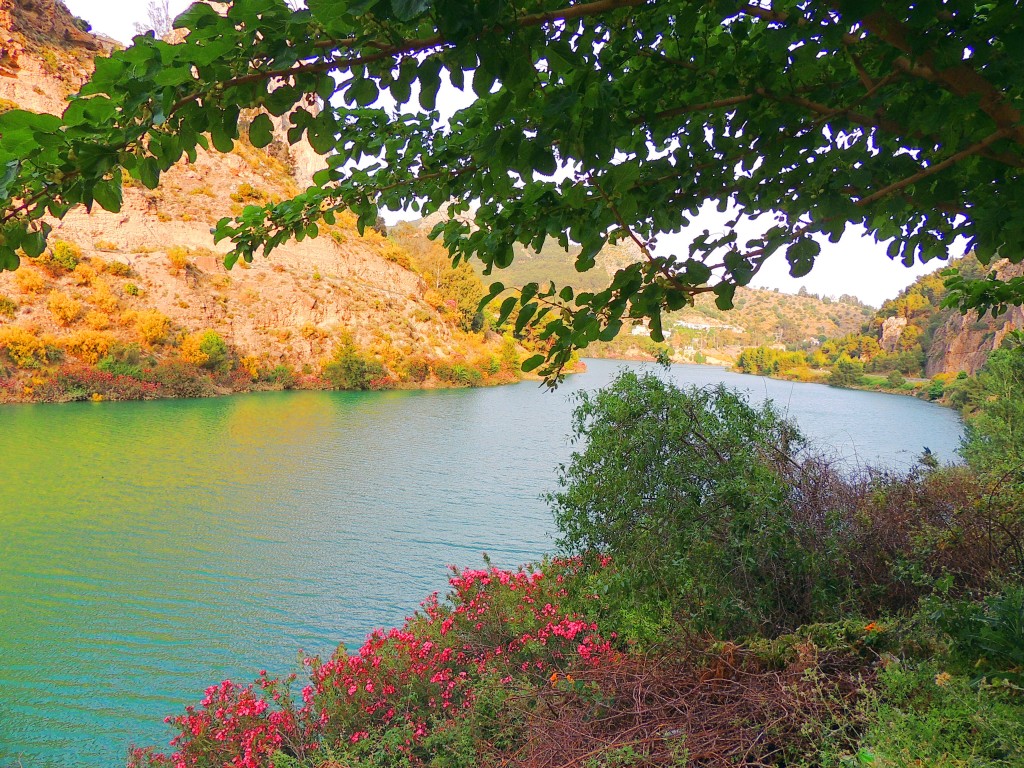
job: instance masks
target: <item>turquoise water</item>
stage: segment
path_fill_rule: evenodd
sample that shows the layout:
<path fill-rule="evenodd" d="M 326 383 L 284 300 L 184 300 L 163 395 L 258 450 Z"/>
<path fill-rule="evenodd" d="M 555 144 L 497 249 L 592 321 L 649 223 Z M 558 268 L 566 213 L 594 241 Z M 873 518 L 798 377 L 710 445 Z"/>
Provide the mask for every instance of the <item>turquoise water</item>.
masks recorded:
<path fill-rule="evenodd" d="M 478 566 L 485 551 L 498 565 L 516 565 L 553 549 L 553 525 L 539 494 L 554 487 L 555 467 L 571 455 L 568 437 L 573 391 L 601 387 L 623 363 L 590 361 L 590 370 L 551 394 L 531 383 L 486 390 L 370 393 L 273 393 L 206 400 L 0 407 L 0 767 L 121 766 L 129 743 L 165 745 L 170 734 L 161 719 L 198 700 L 205 686 L 225 678 L 249 680 L 263 667 L 282 674 L 293 670 L 298 651 L 330 653 L 340 640 L 354 648 L 372 628 L 400 623 L 428 593 L 445 588 L 447 563 Z M 678 366 L 668 374 L 679 381 L 703 384 L 722 382 L 750 390 L 753 400 L 771 396 L 815 441 L 851 461 L 908 466 L 926 444 L 944 460 L 953 460 L 961 428 L 954 412 L 912 399 L 741 376 L 710 367 Z"/>

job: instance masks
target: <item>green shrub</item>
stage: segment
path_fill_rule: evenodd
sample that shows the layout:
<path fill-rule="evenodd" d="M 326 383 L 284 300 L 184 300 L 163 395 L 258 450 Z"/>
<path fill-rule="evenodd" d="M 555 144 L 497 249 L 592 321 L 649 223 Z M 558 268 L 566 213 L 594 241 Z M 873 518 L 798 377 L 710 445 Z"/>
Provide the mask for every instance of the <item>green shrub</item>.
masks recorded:
<path fill-rule="evenodd" d="M 828 382 L 831 386 L 844 387 L 852 387 L 860 384 L 864 373 L 864 364 L 858 360 L 854 360 L 844 353 L 837 360 L 830 374 Z"/>
<path fill-rule="evenodd" d="M 809 545 L 816 533 L 798 523 L 789 510 L 790 485 L 785 474 L 803 438 L 770 404 L 755 410 L 742 396 L 724 389 L 681 389 L 654 376 L 625 373 L 597 394 L 582 394 L 574 416 L 575 438 L 586 445 L 559 474 L 560 491 L 549 496 L 561 534 L 560 545 L 569 552 L 610 554 L 622 576 L 608 588 L 632 608 L 659 617 L 669 614 L 698 630 L 744 633 L 758 631 L 771 633 L 807 622 L 835 596 L 827 591 L 829 564 Z"/>
<path fill-rule="evenodd" d="M 131 277 L 135 274 L 130 265 L 119 261 L 114 260 L 109 262 L 105 266 L 105 271 L 114 276 L 126 278 Z"/>
<path fill-rule="evenodd" d="M 905 378 L 898 370 L 893 370 L 888 375 L 886 381 L 888 387 L 893 388 L 901 388 L 906 382 Z"/>
<path fill-rule="evenodd" d="M 208 357 L 203 366 L 209 369 L 222 371 L 227 369 L 230 365 L 229 350 L 226 342 L 217 332 L 210 330 L 204 333 L 199 343 L 199 350 Z"/>
<path fill-rule="evenodd" d="M 1018 686 L 1024 687 L 1024 585 L 1011 585 L 1005 591 L 987 598 L 984 602 L 962 601 L 945 604 L 933 614 L 939 627 L 953 639 L 955 655 L 977 674 L 1011 681 Z"/>
<path fill-rule="evenodd" d="M 40 256 L 38 262 L 53 274 L 61 274 L 72 271 L 77 267 L 82 256 L 81 249 L 75 244 L 61 240 L 56 240 L 51 247 Z"/>
<path fill-rule="evenodd" d="M 286 390 L 292 389 L 298 384 L 298 379 L 292 367 L 285 364 L 280 364 L 261 375 L 261 380 L 278 388 Z"/>
<path fill-rule="evenodd" d="M 146 379 L 159 384 L 166 395 L 173 397 L 204 397 L 213 394 L 213 387 L 208 377 L 196 366 L 180 361 L 167 361 L 159 364 L 146 374 Z"/>
<path fill-rule="evenodd" d="M 992 353 L 974 380 L 957 380 L 955 389 L 963 391 L 963 402 L 972 413 L 968 419 L 961 453 L 975 471 L 990 476 L 1003 482 L 1010 481 L 1024 486 L 1024 345 L 1017 334 L 1010 334 L 1004 342 L 1004 346 Z"/>
<path fill-rule="evenodd" d="M 96 366 L 99 370 L 116 375 L 142 379 L 143 375 L 143 370 L 140 363 L 141 355 L 141 350 L 137 344 L 126 345 L 118 343 L 109 348 L 107 355 L 99 360 Z"/>
<path fill-rule="evenodd" d="M 373 388 L 376 382 L 386 376 L 387 370 L 381 362 L 366 355 L 357 348 L 352 338 L 344 335 L 335 352 L 334 358 L 323 367 L 322 375 L 334 388 L 346 390 L 364 390 Z"/>
<path fill-rule="evenodd" d="M 914 766 L 942 768 L 1013 768 L 1024 765 L 1024 701 L 989 686 L 973 687 L 967 677 L 950 673 L 936 663 L 902 664 L 893 660 L 878 673 L 880 686 L 859 751 L 854 758 L 841 762 L 839 766 L 874 768 L 910 768 Z"/>
<path fill-rule="evenodd" d="M 405 360 L 403 366 L 403 370 L 407 379 L 412 382 L 421 383 L 425 381 L 430 375 L 430 364 L 426 357 L 422 355 L 413 355 Z"/>

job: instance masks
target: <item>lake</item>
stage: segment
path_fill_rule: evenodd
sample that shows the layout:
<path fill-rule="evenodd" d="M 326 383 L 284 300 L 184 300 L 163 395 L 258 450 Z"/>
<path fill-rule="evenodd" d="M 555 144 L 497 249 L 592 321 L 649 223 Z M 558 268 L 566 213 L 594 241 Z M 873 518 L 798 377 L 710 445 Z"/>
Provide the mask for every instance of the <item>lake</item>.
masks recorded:
<path fill-rule="evenodd" d="M 556 465 L 568 459 L 572 394 L 606 384 L 623 363 L 589 360 L 589 369 L 550 394 L 531 382 L 493 389 L 366 393 L 285 392 L 204 400 L 6 406 L 0 412 L 0 768 L 110 767 L 122 765 L 129 743 L 166 745 L 170 732 L 161 719 L 200 699 L 205 686 L 226 678 L 249 681 L 262 667 L 276 673 L 295 672 L 298 650 L 329 654 L 341 640 L 353 650 L 371 629 L 400 623 L 430 592 L 446 587 L 447 564 L 479 567 L 484 552 L 503 567 L 532 560 L 554 549 L 553 524 L 540 494 L 554 487 Z M 721 382 L 750 391 L 753 401 L 771 397 L 817 443 L 849 461 L 907 467 L 926 445 L 944 461 L 954 461 L 962 427 L 955 412 L 911 398 L 744 376 L 705 366 L 675 366 L 666 374 L 676 381 L 703 385 Z"/>

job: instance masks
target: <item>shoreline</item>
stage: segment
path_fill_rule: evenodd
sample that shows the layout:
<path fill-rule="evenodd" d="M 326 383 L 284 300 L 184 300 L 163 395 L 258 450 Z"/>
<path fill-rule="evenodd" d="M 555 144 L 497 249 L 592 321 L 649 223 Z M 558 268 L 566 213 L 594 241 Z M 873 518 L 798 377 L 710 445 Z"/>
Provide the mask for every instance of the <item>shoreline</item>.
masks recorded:
<path fill-rule="evenodd" d="M 34 377 L 13 377 L 0 383 L 0 406 L 44 404 L 61 405 L 79 402 L 130 402 L 209 399 L 244 394 L 291 391 L 353 392 L 429 391 L 489 388 L 516 384 L 525 381 L 541 381 L 541 377 L 519 371 L 503 370 L 474 381 L 447 381 L 433 375 L 420 382 L 401 380 L 390 376 L 371 382 L 368 386 L 348 388 L 334 386 L 322 376 L 298 374 L 291 381 L 284 383 L 261 380 L 240 380 L 238 369 L 219 375 L 197 369 L 186 371 L 191 376 L 187 380 L 175 382 L 177 389 L 159 381 L 149 372 L 143 377 L 109 374 L 89 365 L 63 366 L 45 379 Z M 587 373 L 587 366 L 581 360 L 567 375 Z M 77 388 L 67 390 L 68 377 Z"/>
<path fill-rule="evenodd" d="M 898 388 L 882 387 L 885 377 L 866 374 L 866 378 L 878 379 L 878 382 L 845 386 L 833 384 L 828 381 L 829 372 L 821 368 L 814 371 L 820 375 L 813 378 L 780 374 L 752 373 L 738 369 L 734 364 L 719 362 L 699 362 L 688 360 L 670 360 L 672 365 L 715 367 L 737 374 L 798 383 L 816 384 L 843 389 L 909 397 L 945 407 L 952 407 L 945 397 L 929 398 L 926 390 L 933 380 L 917 378 L 907 378 L 904 385 Z M 648 355 L 605 355 L 594 359 L 634 362 L 657 363 L 656 359 Z"/>

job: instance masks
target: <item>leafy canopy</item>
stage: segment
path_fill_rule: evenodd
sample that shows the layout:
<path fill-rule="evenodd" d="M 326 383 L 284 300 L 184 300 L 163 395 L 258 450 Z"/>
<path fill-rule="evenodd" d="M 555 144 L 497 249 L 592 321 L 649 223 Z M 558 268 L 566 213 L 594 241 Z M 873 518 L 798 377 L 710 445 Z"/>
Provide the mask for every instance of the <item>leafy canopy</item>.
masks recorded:
<path fill-rule="evenodd" d="M 860 224 L 905 263 L 945 256 L 952 239 L 961 235 L 986 265 L 997 256 L 1024 259 L 1024 201 L 1024 135 L 1020 107 L 1024 92 L 1024 19 L 1017 4 L 928 0 L 912 4 L 867 0 L 825 3 L 664 0 L 309 0 L 309 9 L 293 10 L 282 0 L 235 0 L 223 17 L 207 5 L 195 5 L 175 22 L 188 36 L 179 46 L 139 36 L 132 47 L 97 62 L 96 73 L 61 118 L 15 111 L 0 115 L 0 268 L 16 268 L 19 249 L 31 257 L 42 253 L 49 230 L 43 214 L 60 217 L 73 205 L 121 207 L 121 168 L 152 189 L 171 165 L 202 147 L 231 150 L 244 109 L 265 109 L 246 128 L 253 145 L 265 146 L 273 140 L 271 116 L 287 116 L 290 142 L 305 138 L 330 160 L 314 186 L 291 201 L 247 208 L 238 218 L 220 221 L 215 236 L 235 243 L 229 262 L 318 232 L 318 223 L 347 207 L 372 224 L 379 208 L 471 211 L 472 225 L 455 216 L 436 231 L 457 261 L 478 257 L 491 269 L 509 265 L 516 243 L 540 249 L 547 239 L 582 245 L 575 268 L 586 271 L 607 241 L 632 239 L 644 258 L 618 271 L 606 290 L 575 294 L 571 288 L 531 283 L 501 306 L 551 342 L 546 371 L 553 375 L 575 347 L 614 336 L 625 317 L 648 317 L 656 340 L 661 335 L 660 312 L 680 308 L 699 292 L 713 291 L 723 309 L 772 254 L 785 254 L 796 277 L 811 270 L 824 236 L 836 241 L 850 224 Z M 730 212 L 731 224 L 750 223 L 760 234 L 742 243 L 733 225 L 722 234 L 700 233 L 678 254 L 656 247 L 657 235 L 683 228 L 710 202 Z M 1024 300 L 1024 288 L 994 280 L 957 285 L 961 306 L 996 311 Z M 443 123 L 436 105 L 442 82 L 476 95 L 471 104 Z"/>

